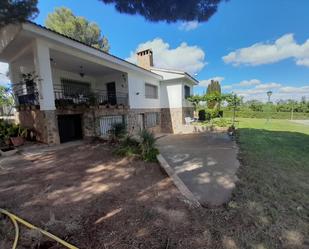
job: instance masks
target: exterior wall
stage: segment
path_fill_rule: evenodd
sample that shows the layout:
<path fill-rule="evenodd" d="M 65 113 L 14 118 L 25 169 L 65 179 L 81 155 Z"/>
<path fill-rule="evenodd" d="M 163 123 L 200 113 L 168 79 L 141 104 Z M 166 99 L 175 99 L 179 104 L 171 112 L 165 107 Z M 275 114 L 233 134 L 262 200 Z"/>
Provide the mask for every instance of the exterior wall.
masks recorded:
<path fill-rule="evenodd" d="M 128 115 L 128 109 L 126 108 L 116 108 L 94 107 L 79 107 L 77 108 L 72 108 L 58 109 L 56 113 L 58 114 L 56 115 L 65 115 L 80 114 L 82 118 L 82 125 L 83 137 L 99 137 L 100 135 L 100 118 L 104 116 L 119 115 Z"/>
<path fill-rule="evenodd" d="M 161 108 L 181 108 L 182 106 L 182 94 L 183 96 L 182 89 L 182 85 L 181 81 L 177 80 L 169 80 L 171 81 L 167 81 L 161 82 L 160 87 L 160 93 L 161 97 L 160 102 Z"/>
<path fill-rule="evenodd" d="M 143 127 L 155 133 L 160 133 L 161 131 L 161 122 L 162 118 L 161 113 L 161 109 L 159 108 L 152 108 L 150 109 L 130 109 L 128 115 L 128 121 L 127 128 L 129 133 L 134 134 L 138 133 L 140 130 L 140 125 L 138 119 L 138 115 L 141 114 L 147 115 L 147 113 L 151 113 L 155 112 L 159 113 L 159 116 L 158 125 L 154 127 L 149 128 L 147 127 Z M 143 120 L 144 125 L 145 124 L 145 120 Z"/>
<path fill-rule="evenodd" d="M 148 77 L 144 75 L 131 72 L 129 72 L 128 74 L 128 78 L 129 100 L 129 104 L 131 109 L 139 109 L 143 108 L 145 109 L 160 108 L 160 85 L 159 80 L 157 80 L 151 77 Z M 158 87 L 158 97 L 157 99 L 153 99 L 145 98 L 145 83 L 147 83 L 155 85 Z"/>
<path fill-rule="evenodd" d="M 82 77 L 77 73 L 75 73 L 58 69 L 56 68 L 52 68 L 52 77 L 54 89 L 60 89 L 61 87 L 61 79 L 69 79 L 84 82 L 90 83 L 92 88 L 96 86 L 95 85 L 96 82 L 95 78 L 90 76 L 86 75 L 83 77 Z"/>
<path fill-rule="evenodd" d="M 181 133 L 185 122 L 184 118 L 188 116 L 193 118 L 193 113 L 194 109 L 191 107 L 184 107 L 182 108 L 162 108 L 161 111 L 161 131 L 165 133 Z"/>
<path fill-rule="evenodd" d="M 16 115 L 18 122 L 23 127 L 35 130 L 37 141 L 44 143 L 51 144 L 59 144 L 60 142 L 58 131 L 57 117 L 55 111 L 51 110 L 46 111 L 38 110 L 19 110 Z"/>
<path fill-rule="evenodd" d="M 140 129 L 139 130 L 138 114 L 145 114 L 148 112 L 159 112 L 160 114 L 161 109 L 136 109 L 118 108 L 90 107 L 92 108 L 81 107 L 79 108 L 75 108 L 59 110 L 55 111 L 57 115 L 63 115 L 80 114 L 82 118 L 82 123 L 83 137 L 100 137 L 100 118 L 105 116 L 122 115 L 126 116 L 127 130 L 129 133 L 134 134 L 138 133 Z M 161 118 L 159 114 L 159 123 L 157 126 L 147 129 L 157 133 L 161 132 L 161 128 L 160 123 Z"/>
<path fill-rule="evenodd" d="M 95 89 L 102 90 L 106 91 L 107 89 L 106 84 L 111 82 L 115 82 L 116 88 L 116 93 L 128 93 L 128 87 L 127 78 L 127 74 L 125 73 L 119 72 L 117 73 L 109 74 L 102 77 L 98 77 L 96 78 Z"/>

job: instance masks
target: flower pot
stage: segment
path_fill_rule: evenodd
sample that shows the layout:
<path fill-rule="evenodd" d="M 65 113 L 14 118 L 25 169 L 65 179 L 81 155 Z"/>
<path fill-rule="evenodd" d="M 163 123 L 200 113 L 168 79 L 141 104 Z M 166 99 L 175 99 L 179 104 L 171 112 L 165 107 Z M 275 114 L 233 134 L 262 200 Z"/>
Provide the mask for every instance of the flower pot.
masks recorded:
<path fill-rule="evenodd" d="M 6 157 L 11 156 L 17 153 L 18 150 L 16 148 L 12 147 L 8 147 L 4 148 L 1 148 L 0 151 L 0 155 Z"/>
<path fill-rule="evenodd" d="M 10 139 L 12 144 L 16 147 L 20 146 L 24 144 L 24 138 L 19 136 L 20 137 L 11 137 Z"/>

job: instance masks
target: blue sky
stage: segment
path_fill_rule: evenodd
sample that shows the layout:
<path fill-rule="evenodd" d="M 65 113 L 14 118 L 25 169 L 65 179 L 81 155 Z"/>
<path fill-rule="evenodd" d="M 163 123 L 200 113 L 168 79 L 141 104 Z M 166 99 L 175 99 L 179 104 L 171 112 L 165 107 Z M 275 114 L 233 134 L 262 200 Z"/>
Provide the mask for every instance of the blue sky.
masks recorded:
<path fill-rule="evenodd" d="M 57 7 L 64 6 L 72 9 L 75 15 L 82 16 L 97 23 L 101 28 L 103 34 L 108 37 L 111 47 L 110 53 L 120 57 L 135 62 L 134 54 L 137 48 L 151 47 L 154 51 L 155 66 L 186 70 L 195 75 L 201 82 L 201 86 L 195 89 L 195 93 L 202 93 L 212 77 L 220 80 L 225 92 L 236 92 L 248 99 L 254 98 L 266 100 L 266 90 L 272 90 L 274 99 L 307 96 L 309 99 L 309 39 L 309 31 L 308 27 L 309 19 L 309 1 L 305 0 L 292 1 L 288 0 L 261 0 L 257 1 L 239 0 L 231 0 L 220 5 L 217 12 L 208 22 L 198 24 L 194 22 L 169 24 L 164 22 L 154 23 L 147 22 L 143 17 L 117 13 L 112 5 L 106 5 L 97 0 L 78 1 L 74 0 L 39 0 L 40 15 L 33 21 L 43 25 L 47 15 Z"/>

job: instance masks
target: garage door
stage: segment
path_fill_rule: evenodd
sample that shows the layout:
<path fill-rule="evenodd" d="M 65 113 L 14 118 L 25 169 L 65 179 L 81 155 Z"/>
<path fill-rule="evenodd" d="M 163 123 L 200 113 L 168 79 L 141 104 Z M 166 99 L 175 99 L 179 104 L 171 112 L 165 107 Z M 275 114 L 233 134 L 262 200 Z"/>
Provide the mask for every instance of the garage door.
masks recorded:
<path fill-rule="evenodd" d="M 61 143 L 77 140 L 82 139 L 82 132 L 81 115 L 58 115 L 58 125 L 60 140 Z"/>

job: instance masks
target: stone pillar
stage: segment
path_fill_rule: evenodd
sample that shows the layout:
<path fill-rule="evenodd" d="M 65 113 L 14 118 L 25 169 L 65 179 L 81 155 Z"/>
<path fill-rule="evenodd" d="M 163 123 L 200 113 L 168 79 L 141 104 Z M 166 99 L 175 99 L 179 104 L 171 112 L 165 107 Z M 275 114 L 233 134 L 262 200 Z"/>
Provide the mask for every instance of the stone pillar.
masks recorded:
<path fill-rule="evenodd" d="M 40 80 L 38 84 L 39 95 L 40 109 L 43 110 L 55 110 L 55 103 L 51 69 L 50 58 L 49 48 L 47 44 L 37 38 L 34 44 L 34 58 L 35 72 L 39 77 Z"/>

